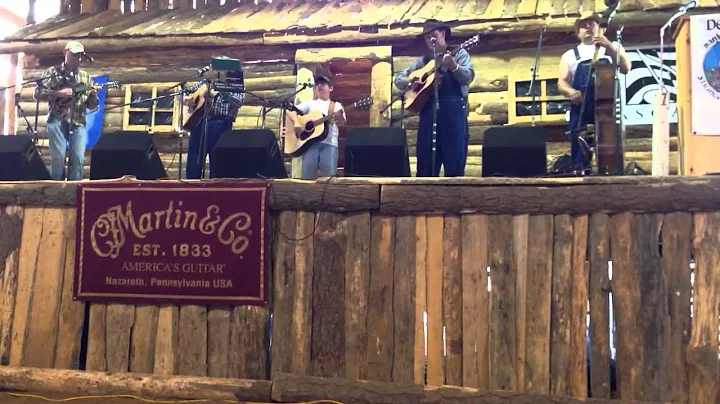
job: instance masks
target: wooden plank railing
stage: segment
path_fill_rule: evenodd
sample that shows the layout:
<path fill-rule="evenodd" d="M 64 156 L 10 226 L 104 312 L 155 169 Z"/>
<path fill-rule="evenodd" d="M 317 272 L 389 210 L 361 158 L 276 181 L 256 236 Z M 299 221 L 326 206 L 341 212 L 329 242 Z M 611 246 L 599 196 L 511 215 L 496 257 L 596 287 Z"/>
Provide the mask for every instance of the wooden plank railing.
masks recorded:
<path fill-rule="evenodd" d="M 564 182 L 533 180 L 333 180 L 329 182 L 276 181 L 273 185 L 272 303 L 268 308 L 106 304 L 86 304 L 71 300 L 71 282 L 74 263 L 74 187 L 73 183 L 0 184 L 0 268 L 4 268 L 1 287 L 0 350 L 3 365 L 255 379 L 268 379 L 273 372 L 389 382 L 452 385 L 544 395 L 593 398 L 704 403 L 715 402 L 720 303 L 720 178 L 656 178 L 587 179 Z M 617 392 L 611 392 L 610 308 L 615 320 Z"/>

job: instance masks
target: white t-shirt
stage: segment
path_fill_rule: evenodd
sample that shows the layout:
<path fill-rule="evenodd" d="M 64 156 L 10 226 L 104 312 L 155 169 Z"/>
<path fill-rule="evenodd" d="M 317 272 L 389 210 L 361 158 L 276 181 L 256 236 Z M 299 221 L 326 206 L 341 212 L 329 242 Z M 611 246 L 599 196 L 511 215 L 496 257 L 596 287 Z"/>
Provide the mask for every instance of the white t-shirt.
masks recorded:
<path fill-rule="evenodd" d="M 580 62 L 593 59 L 595 51 L 595 44 L 579 44 L 577 47 L 580 59 L 576 59 L 574 48 L 571 48 L 562 55 L 561 60 L 567 64 L 573 77 Z M 598 54 L 598 60 L 605 59 L 612 63 L 611 58 L 605 54 L 606 48 L 601 47 Z M 616 49 L 619 45 L 614 41 L 613 45 Z"/>
<path fill-rule="evenodd" d="M 304 115 L 312 111 L 318 111 L 327 116 L 330 104 L 330 100 L 315 99 L 307 101 L 301 103 L 296 106 Z M 321 142 L 332 145 L 338 146 L 338 142 L 339 130 L 337 125 L 334 121 L 330 123 L 325 123 L 329 125 L 328 136 Z M 335 101 L 334 112 L 343 110 L 342 103 Z"/>

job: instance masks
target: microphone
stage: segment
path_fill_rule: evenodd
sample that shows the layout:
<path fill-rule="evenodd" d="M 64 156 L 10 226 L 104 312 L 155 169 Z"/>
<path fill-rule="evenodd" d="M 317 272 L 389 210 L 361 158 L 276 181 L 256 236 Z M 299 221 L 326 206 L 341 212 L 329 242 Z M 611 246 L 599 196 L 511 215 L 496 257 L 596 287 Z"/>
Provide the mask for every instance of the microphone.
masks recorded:
<path fill-rule="evenodd" d="M 684 5 L 679 8 L 679 12 L 683 13 L 692 8 L 696 7 L 697 3 L 695 0 L 693 0 L 688 3 Z"/>
<path fill-rule="evenodd" d="M 313 88 L 314 86 L 314 84 L 309 82 L 305 82 L 307 83 L 303 83 L 303 85 L 304 89 L 309 88 Z"/>
<path fill-rule="evenodd" d="M 94 62 L 94 58 L 88 54 L 84 52 L 83 51 L 82 55 L 87 61 L 91 63 Z"/>
<path fill-rule="evenodd" d="M 211 66 L 209 65 L 204 67 L 203 67 L 197 70 L 198 75 L 199 74 L 202 74 L 210 70 L 211 68 Z"/>
<path fill-rule="evenodd" d="M 436 42 L 436 38 L 433 37 L 431 40 L 431 43 L 434 45 Z"/>

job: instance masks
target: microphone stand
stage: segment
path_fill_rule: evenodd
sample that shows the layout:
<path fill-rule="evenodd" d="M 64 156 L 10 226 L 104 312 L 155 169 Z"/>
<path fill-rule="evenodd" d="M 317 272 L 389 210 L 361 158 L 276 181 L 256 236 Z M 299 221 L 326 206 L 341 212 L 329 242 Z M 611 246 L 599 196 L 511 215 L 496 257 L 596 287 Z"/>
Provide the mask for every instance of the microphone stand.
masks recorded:
<path fill-rule="evenodd" d="M 23 119 L 26 122 L 28 134 L 31 134 L 33 143 L 36 147 L 37 143 L 37 132 L 35 128 L 34 130 L 32 125 L 28 119 L 24 111 L 20 105 L 20 93 L 16 93 L 14 96 L 14 102 L 19 114 Z"/>
<path fill-rule="evenodd" d="M 312 83 L 302 83 L 300 88 L 294 91 L 294 92 L 283 97 L 279 97 L 282 101 L 273 103 L 271 100 L 256 94 L 249 92 L 245 92 L 246 94 L 257 98 L 262 101 L 261 112 L 261 128 L 265 129 L 266 116 L 268 112 L 276 108 L 281 108 L 280 121 L 281 126 L 285 124 L 286 116 L 286 111 L 292 107 L 294 103 L 290 101 L 291 97 L 293 100 L 295 96 L 305 89 L 312 87 Z M 283 154 L 285 153 L 285 137 L 287 134 L 280 130 L 280 148 Z M 284 131 L 288 131 L 286 127 Z"/>
<path fill-rule="evenodd" d="M 535 127 L 536 121 L 536 115 L 534 111 L 536 104 L 536 96 L 533 90 L 537 75 L 537 72 L 541 51 L 543 35 L 547 27 L 542 27 L 541 29 L 537 47 L 534 66 L 531 68 L 532 76 L 529 88 L 527 95 L 532 95 L 532 102 L 531 104 L 533 109 L 532 114 L 532 121 L 531 125 Z"/>
<path fill-rule="evenodd" d="M 205 178 L 205 163 L 206 159 L 205 152 L 207 151 L 208 131 L 210 112 L 210 104 L 214 101 L 210 99 L 210 95 L 212 80 L 204 77 L 203 81 L 206 85 L 205 94 L 205 102 L 203 106 L 203 123 L 200 147 L 197 159 L 197 162 L 200 166 L 200 177 L 201 179 Z"/>
<path fill-rule="evenodd" d="M 669 104 L 669 95 L 664 83 L 664 72 L 665 68 L 664 61 L 664 35 L 666 30 L 671 26 L 674 21 L 684 15 L 689 9 L 693 8 L 698 4 L 694 0 L 689 3 L 679 8 L 679 9 L 660 29 L 660 50 L 659 54 L 660 62 L 660 72 L 659 79 L 660 91 L 663 97 L 662 98 L 663 105 Z M 679 136 L 680 146 L 681 148 L 679 170 L 677 171 L 682 171 L 683 164 L 682 141 L 683 136 Z M 668 144 L 667 152 L 669 155 L 669 141 Z"/>
<path fill-rule="evenodd" d="M 675 13 L 660 29 L 660 51 L 659 55 L 661 64 L 659 83 L 661 88 L 661 92 L 667 93 L 664 83 L 663 78 L 663 74 L 665 69 L 664 64 L 664 36 L 665 32 L 672 24 L 675 20 L 683 15 L 690 9 L 695 7 L 697 3 L 694 0 L 689 3 L 679 8 L 678 12 Z"/>
<path fill-rule="evenodd" d="M 20 86 L 20 92 L 14 94 L 14 102 L 15 106 L 19 112 L 19 114 L 25 121 L 27 125 L 27 131 L 32 137 L 33 144 L 37 147 L 37 124 L 39 112 L 39 98 L 34 97 L 36 102 L 35 115 L 34 128 L 30 122 L 20 104 L 20 95 L 24 87 L 28 84 L 35 83 L 36 85 L 40 82 L 50 77 L 41 78 L 43 77 L 29 80 L 19 83 L 2 87 L 0 87 L 0 93 L 12 88 Z"/>
<path fill-rule="evenodd" d="M 614 90 L 616 119 L 615 123 L 616 127 L 615 132 L 615 147 L 614 151 L 615 165 L 619 171 L 615 175 L 623 175 L 624 171 L 623 162 L 623 153 L 621 153 L 621 146 L 624 142 L 623 124 L 621 94 L 620 95 L 621 88 L 619 80 L 620 75 L 619 54 L 622 45 L 622 32 L 625 26 L 621 26 L 616 30 L 616 35 L 618 47 L 618 53 L 615 58 L 615 69 Z"/>
<path fill-rule="evenodd" d="M 406 97 L 406 92 L 404 89 L 396 98 L 392 99 L 390 103 L 384 108 L 380 111 L 380 115 L 384 114 L 396 101 L 400 100 L 400 118 L 395 120 L 392 118 L 392 114 L 390 114 L 390 126 L 392 127 L 394 121 L 399 120 L 400 122 L 401 128 L 405 129 L 405 108 L 404 104 Z"/>
<path fill-rule="evenodd" d="M 437 124 L 439 108 L 439 93 L 438 74 L 442 74 L 441 70 L 436 68 L 434 74 L 434 96 L 432 114 L 432 138 L 431 161 L 431 177 L 435 177 L 436 144 L 437 134 Z M 438 63 L 437 54 L 437 46 L 434 37 L 432 41 L 433 60 L 436 64 Z"/>
<path fill-rule="evenodd" d="M 142 99 L 123 104 L 117 105 L 104 109 L 104 111 L 107 111 L 128 106 L 131 106 L 148 102 L 152 103 L 154 105 L 160 100 L 168 98 L 172 98 L 177 97 L 187 92 L 188 91 L 181 87 L 179 91 L 172 93 L 152 98 L 146 99 Z M 182 174 L 180 169 L 178 176 L 180 180 Z M 180 159 L 182 159 L 182 152 L 180 155 Z M 177 86 L 169 87 L 171 88 L 179 87 Z"/>
<path fill-rule="evenodd" d="M 183 95 L 186 91 L 181 91 L 173 94 L 177 95 L 177 102 L 179 106 L 179 116 L 178 139 L 179 159 L 178 180 L 182 179 L 183 153 L 183 147 L 182 143 L 184 128 L 184 114 Z M 176 88 L 183 90 L 188 82 L 197 80 L 203 76 L 206 69 L 198 69 L 197 74 L 186 80 L 180 81 L 173 86 L 166 89 L 165 91 L 171 91 Z"/>
<path fill-rule="evenodd" d="M 302 83 L 300 88 L 292 93 L 286 96 L 276 97 L 282 101 L 278 102 L 274 102 L 269 99 L 259 95 L 250 92 L 246 92 L 246 95 L 249 95 L 259 99 L 262 101 L 261 112 L 262 119 L 261 124 L 261 128 L 265 128 L 265 124 L 267 112 L 268 112 L 276 108 L 286 108 L 289 103 L 291 104 L 290 99 L 295 97 L 297 94 L 306 89 L 312 87 L 312 83 Z"/>

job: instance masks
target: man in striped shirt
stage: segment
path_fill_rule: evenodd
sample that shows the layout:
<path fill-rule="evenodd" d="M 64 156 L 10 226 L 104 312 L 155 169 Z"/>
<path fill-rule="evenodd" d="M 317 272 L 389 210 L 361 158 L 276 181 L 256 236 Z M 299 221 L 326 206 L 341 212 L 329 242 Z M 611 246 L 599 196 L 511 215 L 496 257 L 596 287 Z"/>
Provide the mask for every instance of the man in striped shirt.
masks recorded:
<path fill-rule="evenodd" d="M 67 180 L 79 180 L 83 179 L 84 155 L 87 143 L 86 118 L 87 109 L 93 112 L 98 109 L 99 99 L 90 76 L 86 71 L 80 68 L 81 61 L 85 54 L 83 45 L 76 41 L 69 41 L 64 49 L 64 61 L 58 66 L 53 66 L 45 70 L 35 92 L 36 99 L 49 102 L 49 110 L 46 123 L 46 135 L 49 140 L 49 147 L 51 155 L 51 177 L 55 180 L 63 180 L 66 153 L 69 144 L 69 165 L 67 175 Z M 89 90 L 81 92 L 73 93 L 73 87 L 84 86 Z"/>
<path fill-rule="evenodd" d="M 211 89 L 209 96 L 211 100 L 207 130 L 207 139 L 206 146 L 200 158 L 203 164 L 208 153 L 212 162 L 216 144 L 222 134 L 230 130 L 245 99 L 244 86 L 244 76 L 242 70 L 227 72 L 224 82 L 234 86 L 239 90 L 235 92 L 224 91 L 220 92 Z M 186 179 L 201 179 L 201 164 L 198 160 L 203 140 L 204 117 L 191 131 L 188 148 L 186 171 Z M 200 82 L 191 86 L 186 90 L 190 93 L 197 91 L 204 83 Z M 193 101 L 185 98 L 184 104 L 188 106 L 193 105 Z"/>

